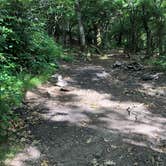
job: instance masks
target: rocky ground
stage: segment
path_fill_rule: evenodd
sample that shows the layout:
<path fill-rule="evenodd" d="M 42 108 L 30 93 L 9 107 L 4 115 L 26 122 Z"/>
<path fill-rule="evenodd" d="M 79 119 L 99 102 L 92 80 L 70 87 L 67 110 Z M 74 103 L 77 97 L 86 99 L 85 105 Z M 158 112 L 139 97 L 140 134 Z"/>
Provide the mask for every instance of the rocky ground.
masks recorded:
<path fill-rule="evenodd" d="M 77 61 L 70 64 L 63 63 L 59 73 L 52 77 L 50 81 L 40 86 L 36 89 L 27 92 L 24 110 L 19 110 L 23 120 L 28 124 L 27 128 L 29 135 L 24 141 L 26 145 L 24 150 L 17 154 L 13 160 L 7 162 L 7 165 L 16 166 L 108 166 L 112 165 L 121 166 L 166 166 L 166 74 L 153 71 L 138 64 L 132 62 L 119 60 L 113 57 L 105 59 L 100 59 L 96 58 L 93 62 L 83 62 Z M 57 80 L 62 82 L 57 84 Z"/>

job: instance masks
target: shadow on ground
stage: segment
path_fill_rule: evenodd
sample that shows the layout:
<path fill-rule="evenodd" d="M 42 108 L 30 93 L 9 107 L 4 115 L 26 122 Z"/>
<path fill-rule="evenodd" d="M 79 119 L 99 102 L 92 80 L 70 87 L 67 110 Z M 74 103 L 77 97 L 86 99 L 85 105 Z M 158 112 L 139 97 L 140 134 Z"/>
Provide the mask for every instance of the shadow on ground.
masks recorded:
<path fill-rule="evenodd" d="M 162 83 L 160 80 L 144 82 L 140 78 L 143 73 L 148 72 L 147 70 L 136 72 L 123 70 L 121 69 L 112 69 L 109 60 L 101 64 L 96 61 L 95 64 L 73 64 L 69 66 L 64 64 L 62 73 L 64 77 L 69 83 L 71 90 L 68 92 L 62 92 L 59 87 L 54 86 L 52 83 L 48 83 L 34 90 L 27 93 L 26 97 L 29 111 L 23 118 L 28 121 L 31 134 L 31 139 L 29 139 L 25 151 L 17 155 L 10 163 L 18 166 L 25 165 L 39 165 L 46 164 L 52 166 L 107 166 L 105 165 L 130 166 L 132 165 L 137 166 L 164 166 L 166 162 L 166 102 L 165 85 L 162 80 L 166 80 L 165 76 L 161 77 Z M 27 120 L 28 116 L 32 116 L 31 120 Z M 37 119 L 33 121 L 37 116 Z"/>

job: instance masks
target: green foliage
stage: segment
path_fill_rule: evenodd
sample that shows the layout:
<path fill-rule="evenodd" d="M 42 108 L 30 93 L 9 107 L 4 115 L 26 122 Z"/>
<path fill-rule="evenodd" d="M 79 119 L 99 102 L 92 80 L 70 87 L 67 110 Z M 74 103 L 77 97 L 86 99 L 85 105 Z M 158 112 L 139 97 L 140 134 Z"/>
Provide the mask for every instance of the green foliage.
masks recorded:
<path fill-rule="evenodd" d="M 63 53 L 63 48 L 56 43 L 60 43 L 66 46 L 79 45 L 80 36 L 78 32 L 79 31 L 78 16 L 78 9 L 82 19 L 82 27 L 85 31 L 86 44 L 95 45 L 94 48 L 100 47 L 106 49 L 116 48 L 120 47 L 127 51 L 135 53 L 143 50 L 148 56 L 148 57 L 156 53 L 160 55 L 155 61 L 153 58 L 153 64 L 162 68 L 165 69 L 165 58 L 166 46 L 165 48 L 166 35 L 165 31 L 166 25 L 166 3 L 162 0 L 135 0 L 131 1 L 127 0 L 103 0 L 81 0 L 77 1 L 73 0 L 49 0 L 45 1 L 41 0 L 1 0 L 0 3 L 0 88 L 0 104 L 2 104 L 0 118 L 0 130 L 4 131 L 4 126 L 8 128 L 13 115 L 10 108 L 11 108 L 19 104 L 23 96 L 26 89 L 31 88 L 39 84 L 47 78 L 58 66 L 57 60 L 62 59 L 65 61 L 72 61 L 74 58 Z M 79 2 L 79 10 L 75 3 Z"/>
<path fill-rule="evenodd" d="M 1 50 L 6 53 L 9 54 L 18 59 L 19 54 L 25 51 L 29 45 L 30 21 L 28 18 L 27 9 L 26 5 L 22 5 L 24 4 L 20 1 L 16 0 L 8 0 L 3 3 L 3 4 L 0 11 L 1 16 L 0 21 L 1 39 L 3 42 L 1 46 Z"/>
<path fill-rule="evenodd" d="M 16 117 L 14 116 L 11 110 L 11 107 L 16 106 L 20 103 L 22 96 L 22 92 L 21 90 L 23 85 L 21 81 L 15 76 L 13 76 L 8 72 L 4 70 L 5 71 L 0 71 L 0 107 L 0 141 L 2 141 L 1 139 L 3 139 L 8 133 L 8 129 L 10 126 L 10 120 L 14 118 Z"/>
<path fill-rule="evenodd" d="M 13 119 L 17 116 L 13 113 L 12 108 L 14 108 L 20 104 L 26 90 L 40 84 L 47 79 L 50 74 L 56 69 L 57 65 L 57 59 L 63 56 L 63 49 L 57 44 L 55 44 L 54 40 L 47 35 L 42 26 L 42 20 L 39 24 L 34 22 L 33 17 L 36 17 L 36 14 L 32 12 L 29 12 L 28 8 L 31 3 L 29 1 L 13 0 L 5 0 L 0 2 L 0 142 L 8 135 L 9 129 L 11 127 Z"/>
<path fill-rule="evenodd" d="M 6 142 L 2 144 L 1 143 L 0 150 L 0 165 L 4 166 L 4 165 L 3 161 L 7 158 L 8 159 L 12 159 L 17 153 L 17 152 L 22 150 L 23 148 L 23 146 L 16 144 L 13 140 L 13 142 L 11 141 L 10 143 L 6 143 Z"/>
<path fill-rule="evenodd" d="M 166 71 L 166 55 L 162 55 L 164 56 L 161 56 L 155 60 L 152 60 L 152 64 L 156 66 L 157 68 L 157 69 Z"/>
<path fill-rule="evenodd" d="M 46 71 L 52 70 L 53 68 L 57 67 L 56 60 L 58 58 L 63 54 L 62 48 L 60 46 L 56 45 L 53 39 L 48 36 L 48 35 L 43 32 L 35 32 L 32 37 L 31 50 L 31 54 L 33 54 L 33 57 L 27 61 L 28 63 L 28 67 L 31 71 L 33 74 L 35 71 L 35 74 L 40 74 Z M 27 55 L 26 57 L 28 57 Z"/>
<path fill-rule="evenodd" d="M 165 1 L 161 0 L 151 1 L 153 0 L 115 0 L 111 1 L 107 0 L 101 1 L 103 0 L 79 0 L 80 4 L 80 10 L 81 12 L 83 25 L 85 30 L 86 42 L 87 44 L 91 44 L 102 47 L 106 49 L 121 47 L 126 51 L 134 53 L 140 52 L 143 49 L 147 56 L 148 57 L 152 56 L 154 52 L 158 52 L 161 56 L 165 50 L 165 46 L 166 35 L 165 31 L 166 27 L 166 5 Z M 77 14 L 75 6 L 76 1 L 72 0 L 59 0 L 57 1 L 49 0 L 39 4 L 43 18 L 46 22 L 45 26 L 50 35 L 54 36 L 57 41 L 64 44 L 69 43 L 73 44 L 73 41 L 77 41 L 81 39 L 78 32 Z"/>
<path fill-rule="evenodd" d="M 65 54 L 61 56 L 61 59 L 66 62 L 71 62 L 75 59 L 74 58 L 72 55 L 68 56 L 70 55 L 65 55 Z"/>

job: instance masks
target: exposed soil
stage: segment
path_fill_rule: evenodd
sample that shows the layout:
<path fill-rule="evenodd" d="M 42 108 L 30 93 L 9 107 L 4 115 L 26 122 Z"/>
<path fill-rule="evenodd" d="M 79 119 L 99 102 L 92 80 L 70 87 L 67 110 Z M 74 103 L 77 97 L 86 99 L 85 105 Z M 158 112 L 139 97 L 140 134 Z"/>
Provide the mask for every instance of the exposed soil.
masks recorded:
<path fill-rule="evenodd" d="M 82 166 L 108 166 L 112 165 L 121 166 L 166 166 L 166 75 L 162 72 L 157 79 L 144 81 L 140 78 L 144 74 L 154 74 L 158 72 L 151 72 L 147 69 L 136 71 L 119 67 L 113 69 L 112 64 L 118 59 L 114 58 L 102 60 L 97 59 L 92 62 L 82 62 L 78 61 L 71 64 L 67 64 L 63 63 L 59 72 L 68 83 L 67 91 L 60 90 L 61 88 L 57 86 L 51 81 L 31 91 L 27 92 L 26 97 L 26 111 L 22 111 L 22 118 L 29 124 L 28 128 L 30 135 L 26 141 L 26 147 L 24 151 L 17 154 L 15 158 L 11 161 L 9 165 L 16 166 Z"/>

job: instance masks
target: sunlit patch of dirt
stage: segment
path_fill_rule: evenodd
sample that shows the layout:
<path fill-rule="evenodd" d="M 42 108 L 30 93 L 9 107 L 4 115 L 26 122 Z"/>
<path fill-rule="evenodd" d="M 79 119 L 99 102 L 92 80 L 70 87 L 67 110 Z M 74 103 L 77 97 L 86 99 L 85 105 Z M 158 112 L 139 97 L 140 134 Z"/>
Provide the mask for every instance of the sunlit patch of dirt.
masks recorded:
<path fill-rule="evenodd" d="M 40 152 L 37 147 L 33 147 L 32 146 L 25 148 L 23 151 L 23 152 L 18 153 L 12 160 L 6 161 L 6 165 L 15 166 L 25 166 L 25 162 L 28 161 L 38 160 L 40 157 Z"/>
<path fill-rule="evenodd" d="M 165 162 L 166 145 L 164 141 L 166 140 L 166 118 L 164 110 L 165 96 L 165 87 L 155 82 L 142 82 L 139 78 L 144 71 L 140 71 L 136 74 L 131 71 L 126 71 L 119 69 L 114 70 L 110 68 L 112 59 L 109 61 L 95 61 L 96 64 L 90 64 L 78 63 L 70 65 L 64 65 L 61 73 L 64 80 L 68 82 L 68 91 L 62 91 L 55 83 L 49 82 L 31 91 L 27 92 L 26 97 L 26 101 L 32 117 L 36 116 L 40 117 L 39 122 L 30 125 L 33 136 L 41 141 L 40 149 L 42 149 L 47 157 L 54 165 L 57 159 L 63 166 L 74 165 L 87 165 L 91 166 L 93 162 L 105 163 L 106 161 L 122 165 L 131 165 L 135 162 L 141 165 L 154 165 L 154 161 L 153 154 L 159 158 L 163 155 L 159 162 Z"/>
<path fill-rule="evenodd" d="M 143 141 L 148 141 L 152 143 L 153 139 L 153 144 L 158 143 L 159 139 L 166 139 L 166 119 L 158 115 L 157 116 L 153 114 L 148 110 L 148 106 L 146 104 L 137 102 L 129 101 L 119 101 L 111 100 L 112 95 L 107 93 L 100 93 L 94 90 L 88 89 L 75 88 L 68 92 L 62 92 L 56 87 L 39 87 L 37 94 L 35 92 L 27 92 L 27 99 L 36 104 L 40 104 L 39 112 L 43 118 L 51 121 L 60 122 L 68 122 L 80 126 L 84 126 L 96 129 L 98 128 L 113 131 L 115 130 L 122 134 L 137 134 L 144 135 L 146 139 Z M 48 92 L 50 95 L 50 97 L 44 96 L 42 94 Z"/>
<path fill-rule="evenodd" d="M 156 86 L 150 83 L 143 83 L 141 84 L 142 88 L 138 90 L 140 91 L 140 92 L 153 97 L 154 95 L 156 97 L 165 99 L 166 97 L 166 86 L 160 86 L 156 87 Z"/>

